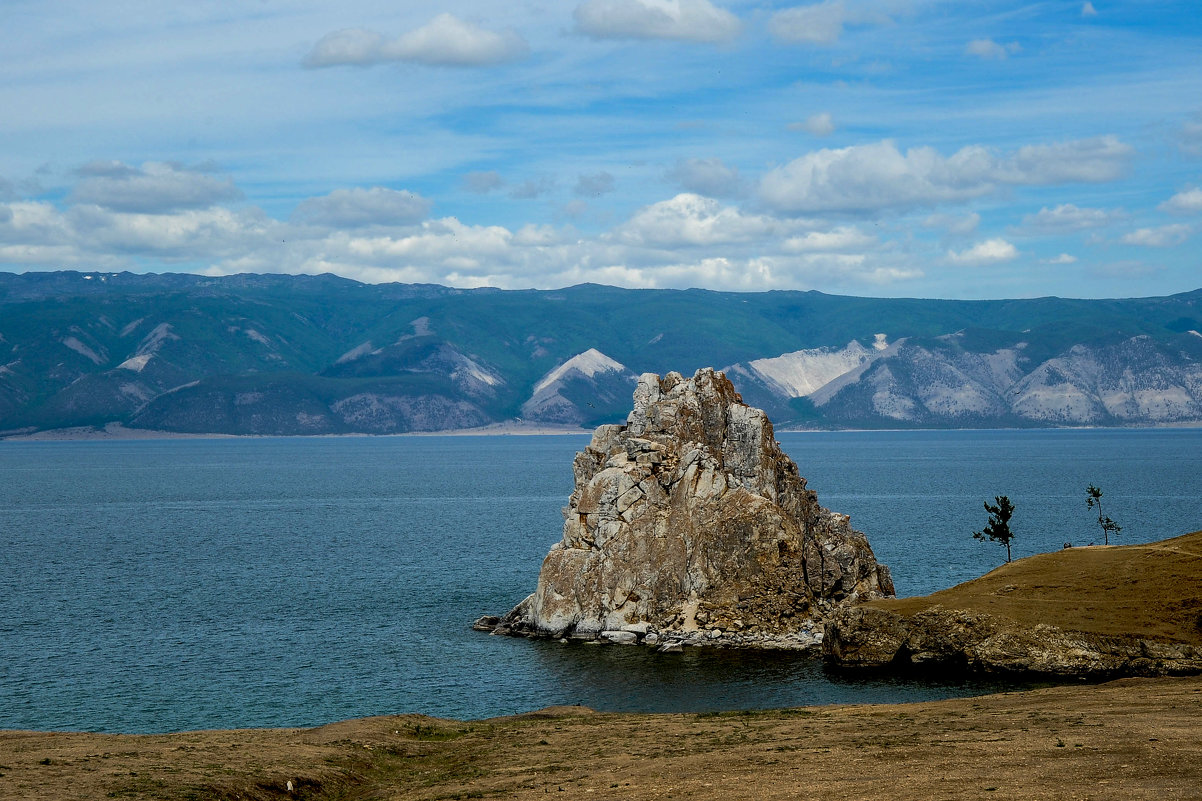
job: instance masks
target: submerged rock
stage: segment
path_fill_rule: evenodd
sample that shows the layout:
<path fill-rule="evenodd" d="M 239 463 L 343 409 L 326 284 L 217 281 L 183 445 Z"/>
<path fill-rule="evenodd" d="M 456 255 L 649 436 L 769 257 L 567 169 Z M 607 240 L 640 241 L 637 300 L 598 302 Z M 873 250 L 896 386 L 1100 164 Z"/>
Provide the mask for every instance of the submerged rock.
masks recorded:
<path fill-rule="evenodd" d="M 677 643 L 808 649 L 821 643 L 821 621 L 840 605 L 894 594 L 888 569 L 877 563 L 864 535 L 851 528 L 848 517 L 822 508 L 793 461 L 782 453 L 764 411 L 746 406 L 726 376 L 706 367 L 689 380 L 677 373 L 641 375 L 634 396 L 634 407 L 624 425 L 602 425 L 573 463 L 575 488 L 564 511 L 563 539 L 546 556 L 535 591 L 495 624 L 483 617 L 476 626 L 499 633 L 623 642 L 646 641 L 671 651 Z"/>

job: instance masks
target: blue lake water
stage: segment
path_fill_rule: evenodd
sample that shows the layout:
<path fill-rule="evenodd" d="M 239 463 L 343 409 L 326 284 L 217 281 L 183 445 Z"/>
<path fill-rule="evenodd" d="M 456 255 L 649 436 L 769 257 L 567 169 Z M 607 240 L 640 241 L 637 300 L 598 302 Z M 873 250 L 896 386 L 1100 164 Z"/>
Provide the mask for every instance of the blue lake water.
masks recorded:
<path fill-rule="evenodd" d="M 0 728 L 126 731 L 309 725 L 365 715 L 411 712 L 476 719 L 571 702 L 608 710 L 689 711 L 828 703 L 920 700 L 987 691 L 1002 685 L 974 682 L 857 679 L 828 675 L 815 660 L 788 655 L 694 651 L 660 656 L 642 648 L 570 646 L 482 635 L 467 628 L 479 614 L 504 612 L 533 589 L 543 555 L 560 534 L 562 508 L 571 489 L 571 459 L 588 437 L 303 438 L 69 442 L 0 442 Z M 1085 507 L 1086 484 L 1102 486 L 1106 513 L 1123 525 L 1119 543 L 1150 541 L 1202 528 L 1202 430 L 781 433 L 779 438 L 825 506 L 849 514 L 893 572 L 899 595 L 923 594 L 981 574 L 1003 561 L 1004 548 L 970 538 L 986 522 L 982 501 L 1006 493 L 1015 503 L 1015 557 L 1099 540 L 1096 516 Z"/>

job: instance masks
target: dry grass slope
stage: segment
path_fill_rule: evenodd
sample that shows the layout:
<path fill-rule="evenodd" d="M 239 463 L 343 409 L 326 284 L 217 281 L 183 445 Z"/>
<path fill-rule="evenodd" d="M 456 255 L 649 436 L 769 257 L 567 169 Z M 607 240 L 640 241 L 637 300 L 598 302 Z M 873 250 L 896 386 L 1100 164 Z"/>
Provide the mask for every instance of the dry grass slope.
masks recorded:
<path fill-rule="evenodd" d="M 1184 679 L 1130 679 L 1087 688 L 1069 687 L 921 704 L 833 707 L 708 715 L 616 715 L 571 708 L 530 715 L 466 723 L 413 716 L 373 718 L 309 729 L 202 732 L 148 736 L 0 732 L 0 797 L 7 799 L 323 799 L 595 798 L 627 799 L 842 798 L 1196 799 L 1202 796 L 1202 678 Z"/>
<path fill-rule="evenodd" d="M 1064 629 L 1104 635 L 1133 635 L 1151 640 L 1202 645 L 1202 530 L 1171 539 L 1144 545 L 1078 547 L 1030 557 L 1004 565 L 979 578 L 927 596 L 876 601 L 867 604 L 907 615 L 935 606 L 985 612 L 1010 618 L 1030 627 L 1042 622 Z"/>

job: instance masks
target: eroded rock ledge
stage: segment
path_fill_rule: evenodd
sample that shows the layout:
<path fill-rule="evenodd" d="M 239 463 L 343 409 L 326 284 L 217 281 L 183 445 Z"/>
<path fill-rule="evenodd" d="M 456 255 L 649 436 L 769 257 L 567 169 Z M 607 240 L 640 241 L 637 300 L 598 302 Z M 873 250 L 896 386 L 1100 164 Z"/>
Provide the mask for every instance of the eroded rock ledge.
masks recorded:
<path fill-rule="evenodd" d="M 1163 676 L 1202 674 L 1202 648 L 1189 644 L 1155 641 L 1133 636 L 1120 636 L 1065 630 L 1047 623 L 1026 627 L 1006 618 L 982 612 L 935 607 L 911 616 L 869 607 L 840 609 L 827 624 L 823 645 L 824 657 L 835 665 L 847 668 L 884 668 L 903 672 L 927 670 L 1099 679 L 1133 676 Z"/>
<path fill-rule="evenodd" d="M 948 671 L 1097 679 L 1133 676 L 1170 676 L 1202 673 L 1202 531 L 1146 544 L 1074 548 L 1031 556 L 1002 566 L 981 577 L 928 596 L 881 601 L 841 608 L 827 618 L 823 654 L 832 666 L 855 669 L 870 668 L 906 672 Z"/>
<path fill-rule="evenodd" d="M 641 375 L 626 424 L 600 426 L 573 464 L 575 487 L 564 513 L 563 537 L 545 557 L 535 592 L 502 617 L 481 617 L 475 628 L 502 634 L 648 644 L 670 651 L 692 644 L 740 647 L 812 649 L 821 643 L 824 620 L 841 605 L 894 594 L 888 568 L 878 565 L 864 535 L 851 528 L 848 517 L 821 507 L 793 461 L 782 453 L 764 411 L 747 406 L 724 375 L 706 367 L 687 380 L 678 373 Z"/>

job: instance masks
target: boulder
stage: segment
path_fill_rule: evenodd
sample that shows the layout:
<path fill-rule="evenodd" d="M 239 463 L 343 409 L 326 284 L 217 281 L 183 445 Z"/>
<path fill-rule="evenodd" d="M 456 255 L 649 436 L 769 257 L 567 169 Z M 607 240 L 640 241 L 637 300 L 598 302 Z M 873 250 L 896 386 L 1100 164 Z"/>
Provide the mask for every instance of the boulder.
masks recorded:
<path fill-rule="evenodd" d="M 781 451 L 765 412 L 745 405 L 726 375 L 705 367 L 688 380 L 678 373 L 641 375 L 626 424 L 597 427 L 589 445 L 573 461 L 575 487 L 564 510 L 563 536 L 544 559 L 536 590 L 496 624 L 495 633 L 595 639 L 603 632 L 628 632 L 645 641 L 647 633 L 694 633 L 709 644 L 749 644 L 759 647 L 797 647 L 797 632 L 811 629 L 840 605 L 893 595 L 888 568 L 878 564 L 864 535 L 850 527 L 848 517 L 821 507 L 794 462 Z"/>

